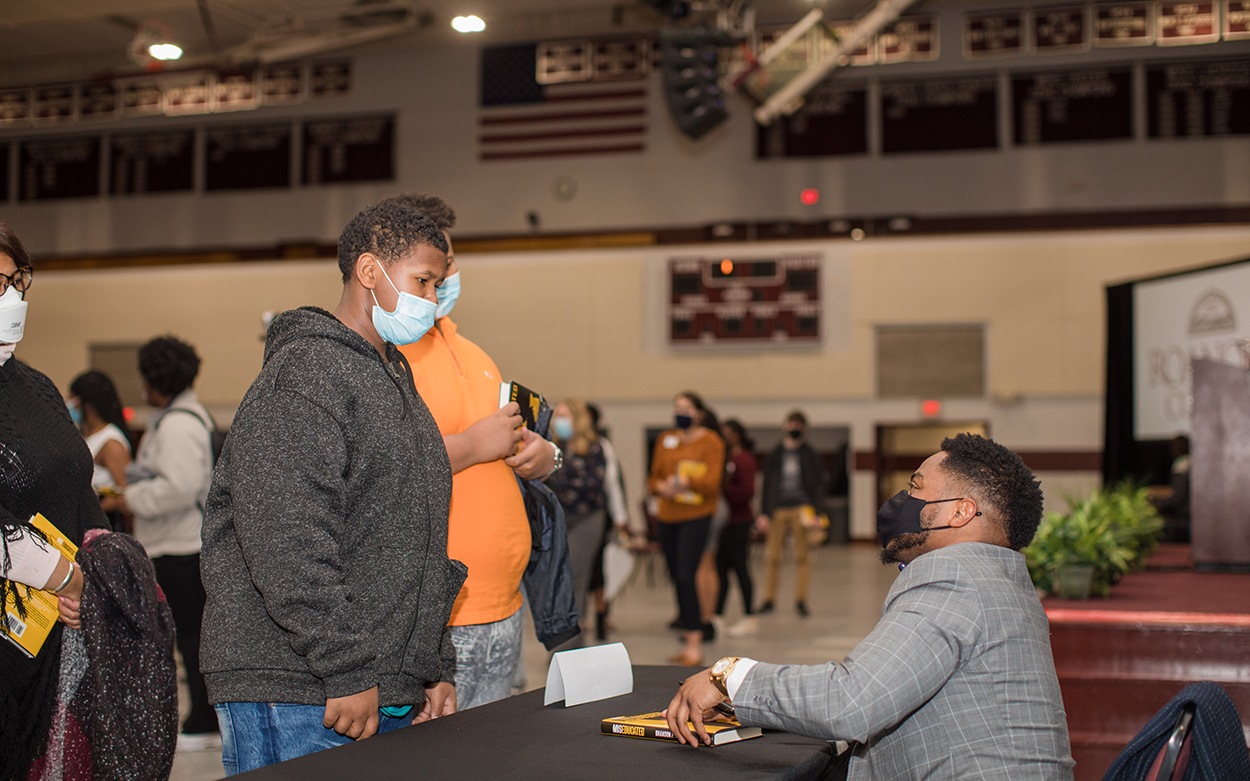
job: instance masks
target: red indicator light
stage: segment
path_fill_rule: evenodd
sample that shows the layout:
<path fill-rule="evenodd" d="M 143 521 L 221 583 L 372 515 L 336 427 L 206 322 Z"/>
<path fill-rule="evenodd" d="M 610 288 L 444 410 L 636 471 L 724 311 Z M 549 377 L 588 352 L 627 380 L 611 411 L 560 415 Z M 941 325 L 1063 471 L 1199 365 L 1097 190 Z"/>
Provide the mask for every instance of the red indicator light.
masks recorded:
<path fill-rule="evenodd" d="M 801 190 L 800 197 L 801 203 L 809 206 L 817 204 L 820 199 L 820 193 L 818 189 L 814 188 L 806 188 Z"/>
<path fill-rule="evenodd" d="M 135 413 L 133 408 L 129 407 L 124 407 L 122 411 L 124 421 L 128 423 L 132 421 L 134 417 Z"/>
<path fill-rule="evenodd" d="M 936 417 L 940 414 L 942 406 L 941 402 L 937 400 L 926 400 L 922 402 L 921 407 L 922 415 L 927 418 L 931 418 Z"/>
<path fill-rule="evenodd" d="M 734 267 L 734 262 L 727 258 L 721 261 L 720 266 L 720 270 L 723 275 L 727 276 L 732 274 Z"/>

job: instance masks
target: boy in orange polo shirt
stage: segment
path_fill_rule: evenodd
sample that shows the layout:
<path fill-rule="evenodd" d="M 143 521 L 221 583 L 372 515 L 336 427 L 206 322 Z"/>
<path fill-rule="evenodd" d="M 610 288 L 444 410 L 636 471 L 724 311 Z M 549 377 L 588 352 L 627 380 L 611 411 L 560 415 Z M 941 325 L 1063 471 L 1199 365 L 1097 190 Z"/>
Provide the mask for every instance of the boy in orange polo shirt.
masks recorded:
<path fill-rule="evenodd" d="M 440 290 L 436 324 L 419 342 L 400 348 L 412 366 L 417 390 L 432 413 L 444 439 L 454 475 L 449 524 L 448 555 L 468 565 L 469 575 L 454 605 L 449 624 L 457 654 L 456 675 L 457 708 L 461 710 L 507 697 L 520 659 L 522 627 L 520 582 L 530 558 L 531 542 L 529 524 L 516 476 L 526 480 L 544 476 L 555 469 L 555 446 L 521 426 L 515 402 L 499 410 L 500 373 L 490 356 L 461 334 L 448 316 L 459 294 L 459 274 L 450 248 L 447 275 Z M 445 234 L 455 225 L 455 213 L 440 197 L 406 194 L 388 198 L 434 221 Z"/>

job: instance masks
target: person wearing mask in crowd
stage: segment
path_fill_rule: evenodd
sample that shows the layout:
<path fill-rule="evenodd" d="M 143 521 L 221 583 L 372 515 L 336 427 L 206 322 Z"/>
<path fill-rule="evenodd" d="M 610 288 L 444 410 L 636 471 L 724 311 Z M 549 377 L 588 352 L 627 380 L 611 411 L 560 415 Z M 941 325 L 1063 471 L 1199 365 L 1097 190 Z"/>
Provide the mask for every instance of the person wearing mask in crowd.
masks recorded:
<path fill-rule="evenodd" d="M 22 622 L 30 606 L 18 584 L 57 593 L 59 618 L 33 659 L 12 642 L 0 644 L 0 779 L 61 778 L 84 766 L 118 777 L 168 777 L 177 728 L 176 679 L 173 664 L 173 634 L 167 606 L 160 599 L 151 565 L 138 544 L 124 535 L 107 534 L 108 521 L 91 486 L 92 458 L 56 387 L 46 376 L 13 357 L 23 334 L 34 267 L 18 236 L 0 221 L 0 452 L 0 593 L 13 600 L 12 615 Z M 75 562 L 61 555 L 29 521 L 39 513 L 79 549 Z M 108 617 L 124 615 L 127 619 L 108 627 Z"/>
<path fill-rule="evenodd" d="M 732 419 L 721 424 L 722 437 L 728 449 L 725 478 L 722 491 L 729 509 L 729 518 L 721 534 L 717 549 L 717 567 L 719 579 L 719 589 L 716 606 L 716 615 L 722 617 L 729 592 L 729 575 L 731 570 L 736 577 L 741 591 L 745 616 L 740 622 L 728 628 L 726 634 L 732 637 L 754 634 L 758 629 L 758 622 L 753 613 L 753 586 L 748 564 L 750 535 L 756 517 L 750 505 L 754 496 L 757 467 L 753 453 L 754 444 L 739 421 Z"/>
<path fill-rule="evenodd" d="M 205 502 L 213 475 L 212 419 L 192 388 L 200 367 L 200 359 L 193 346 L 170 336 L 154 338 L 140 348 L 137 359 L 145 401 L 156 410 L 149 417 L 137 458 L 128 468 L 126 489 L 117 500 L 117 509 L 134 516 L 134 535 L 152 559 L 156 576 L 173 612 L 178 648 L 184 663 L 191 706 L 179 737 L 179 750 L 201 750 L 221 747 L 217 720 L 210 704 L 200 666 L 201 625 L 206 596 L 200 575 L 201 530 Z"/>
<path fill-rule="evenodd" d="M 712 516 L 717 508 L 725 457 L 724 444 L 719 435 L 700 424 L 702 402 L 693 392 L 683 392 L 674 399 L 674 428 L 661 433 L 655 444 L 648 484 L 649 493 L 656 499 L 660 541 L 673 581 L 685 643 L 682 653 L 671 660 L 677 664 L 696 666 L 702 663 L 703 622 L 696 582 L 696 572 L 706 547 Z"/>
<path fill-rule="evenodd" d="M 595 624 L 596 640 L 606 641 L 608 631 L 611 627 L 608 617 L 610 602 L 609 596 L 606 592 L 605 559 L 608 544 L 615 539 L 627 542 L 630 532 L 629 525 L 630 519 L 625 498 L 624 478 L 607 430 L 601 423 L 601 413 L 597 405 L 587 402 L 586 407 L 604 453 L 605 463 L 604 491 L 606 512 L 603 533 L 596 556 L 590 582 L 591 595 L 596 613 Z"/>
<path fill-rule="evenodd" d="M 126 485 L 125 470 L 132 459 L 132 447 L 122 405 L 114 384 L 109 376 L 100 371 L 88 371 L 75 378 L 70 384 L 70 397 L 67 402 L 71 417 L 81 432 L 93 457 L 94 467 L 92 486 L 101 499 L 114 531 L 126 531 L 123 515 L 115 509 L 117 504 L 115 497 Z"/>
<path fill-rule="evenodd" d="M 553 410 L 551 428 L 562 453 L 563 466 L 545 480 L 564 508 L 574 591 L 579 616 L 585 621 L 591 575 L 603 535 L 606 497 L 607 463 L 604 448 L 585 404 L 581 399 L 569 398 L 558 403 Z M 579 644 L 576 638 L 569 643 Z"/>
<path fill-rule="evenodd" d="M 820 514 L 823 505 L 822 470 L 819 457 L 806 440 L 807 422 L 805 415 L 796 409 L 787 416 L 782 441 L 771 450 L 765 462 L 759 525 L 766 530 L 765 542 L 767 562 L 764 603 L 759 608 L 759 613 L 773 613 L 777 596 L 780 569 L 787 535 L 792 537 L 796 567 L 795 599 L 796 611 L 802 618 L 809 615 L 807 596 L 811 565 L 807 534 L 802 522 L 802 509 L 805 505 Z"/>
<path fill-rule="evenodd" d="M 386 199 L 436 223 L 448 245 L 448 276 L 439 288 L 434 327 L 421 339 L 400 348 L 412 366 L 416 387 L 438 425 L 450 460 L 454 483 L 449 520 L 448 554 L 469 567 L 468 578 L 451 613 L 451 635 L 456 648 L 457 705 L 462 710 L 508 697 L 520 663 L 523 624 L 521 582 L 532 553 L 530 527 L 519 481 L 546 477 L 556 468 L 557 446 L 521 425 L 517 404 L 499 405 L 501 374 L 493 360 L 479 347 L 460 333 L 450 314 L 461 296 L 461 277 L 449 235 L 456 222 L 454 210 L 437 195 L 403 194 Z"/>
<path fill-rule="evenodd" d="M 1016 453 L 979 435 L 960 434 L 948 440 L 913 473 L 909 488 L 888 500 L 878 513 L 878 534 L 883 546 L 882 561 L 902 568 L 887 596 L 881 620 L 839 665 L 775 665 L 730 656 L 684 682 L 666 711 L 668 723 L 681 742 L 707 741 L 702 721 L 715 704 L 728 701 L 742 724 L 782 730 L 824 740 L 850 741 L 850 748 L 832 761 L 822 778 L 878 779 L 979 778 L 1071 780 L 1074 769 L 1063 702 L 1049 640 L 1049 625 L 1020 550 L 1031 541 L 1043 514 L 1043 496 L 1038 482 Z"/>
<path fill-rule="evenodd" d="M 433 324 L 438 285 L 446 275 L 448 246 L 435 224 L 396 204 L 376 204 L 353 216 L 338 240 L 343 292 L 334 313 L 310 306 L 281 313 L 268 328 L 263 368 L 240 404 L 221 455 L 205 512 L 202 572 L 208 594 L 202 664 L 223 732 L 223 763 L 230 775 L 453 713 L 455 652 L 446 624 L 466 567 L 447 557 L 447 517 L 452 487 L 451 468 L 437 426 L 414 386 L 411 370 L 396 346 L 418 341 Z"/>

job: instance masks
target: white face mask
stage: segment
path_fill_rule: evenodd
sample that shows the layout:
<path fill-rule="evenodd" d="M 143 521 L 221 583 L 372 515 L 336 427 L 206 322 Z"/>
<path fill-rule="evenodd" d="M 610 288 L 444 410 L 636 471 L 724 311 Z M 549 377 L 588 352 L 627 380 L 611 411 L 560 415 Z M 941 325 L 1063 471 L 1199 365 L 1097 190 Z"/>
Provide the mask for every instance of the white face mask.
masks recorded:
<path fill-rule="evenodd" d="M 27 303 L 23 299 L 22 295 L 14 286 L 10 286 L 0 298 L 0 366 L 12 355 L 14 344 L 22 339 L 27 311 Z"/>

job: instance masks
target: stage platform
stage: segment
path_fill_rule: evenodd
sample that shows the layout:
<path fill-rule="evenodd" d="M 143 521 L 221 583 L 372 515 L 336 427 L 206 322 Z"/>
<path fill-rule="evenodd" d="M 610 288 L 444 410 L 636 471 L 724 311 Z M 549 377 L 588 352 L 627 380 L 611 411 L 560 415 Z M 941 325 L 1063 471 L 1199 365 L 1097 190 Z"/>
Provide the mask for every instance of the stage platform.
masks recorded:
<path fill-rule="evenodd" d="M 1110 598 L 1077 601 L 1048 598 L 1042 602 L 1051 621 L 1051 641 L 1067 714 L 1078 781 L 1097 781 L 1127 743 L 1158 709 L 1188 684 L 1206 679 L 1220 684 L 1235 702 L 1250 742 L 1250 574 L 1194 573 L 1186 545 L 1163 545 L 1142 572 L 1130 574 L 1112 588 Z"/>

